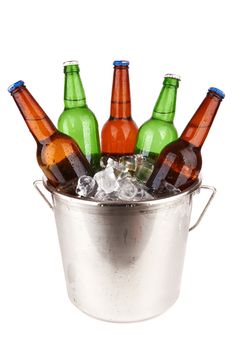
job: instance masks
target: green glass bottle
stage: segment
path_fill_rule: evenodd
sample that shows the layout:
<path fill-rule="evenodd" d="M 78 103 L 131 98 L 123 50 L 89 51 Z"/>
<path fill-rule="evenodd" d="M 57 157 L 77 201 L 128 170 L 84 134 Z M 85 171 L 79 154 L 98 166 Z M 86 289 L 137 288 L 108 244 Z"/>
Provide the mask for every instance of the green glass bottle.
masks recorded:
<path fill-rule="evenodd" d="M 163 86 L 154 108 L 151 119 L 147 121 L 140 127 L 137 138 L 135 153 L 140 154 L 154 161 L 165 146 L 169 143 L 177 139 L 178 136 L 177 131 L 173 123 L 174 115 L 175 117 L 176 102 L 177 90 L 179 86 L 180 77 L 176 75 L 172 74 L 166 74 L 163 82 Z"/>
<path fill-rule="evenodd" d="M 100 152 L 100 147 L 98 125 L 95 115 L 93 113 L 88 107 L 86 103 L 86 98 L 79 72 L 79 66 L 77 61 L 68 61 L 64 63 L 65 82 L 64 91 L 64 110 L 60 116 L 58 122 L 58 130 L 72 137 L 76 141 L 89 162 L 96 171 L 99 168 Z"/>

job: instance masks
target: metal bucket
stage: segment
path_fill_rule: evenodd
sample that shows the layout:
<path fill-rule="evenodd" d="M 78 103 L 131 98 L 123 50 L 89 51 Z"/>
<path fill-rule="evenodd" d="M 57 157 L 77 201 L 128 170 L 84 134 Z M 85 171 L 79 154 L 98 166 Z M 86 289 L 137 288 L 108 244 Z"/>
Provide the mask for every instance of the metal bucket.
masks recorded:
<path fill-rule="evenodd" d="M 59 193 L 45 181 L 38 180 L 33 183 L 54 213 L 61 251 L 68 293 L 71 302 L 81 310 L 90 315 L 103 320 L 115 322 L 133 322 L 151 318 L 164 312 L 175 302 L 179 294 L 186 244 L 188 233 L 199 223 L 215 194 L 215 188 L 197 183 L 186 191 L 171 197 L 152 201 L 128 203 L 119 203 L 115 202 L 101 203 L 75 198 Z M 189 229 L 193 195 L 202 189 L 210 190 L 211 194 L 195 225 Z M 47 199 L 42 188 L 46 188 L 52 195 L 53 204 Z"/>

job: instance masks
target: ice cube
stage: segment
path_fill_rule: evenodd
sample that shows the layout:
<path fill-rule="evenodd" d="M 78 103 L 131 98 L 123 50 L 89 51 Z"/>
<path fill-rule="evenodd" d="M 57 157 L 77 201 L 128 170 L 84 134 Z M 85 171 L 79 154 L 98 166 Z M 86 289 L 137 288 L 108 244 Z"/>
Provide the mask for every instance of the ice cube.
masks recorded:
<path fill-rule="evenodd" d="M 120 172 L 122 173 L 118 174 L 117 179 L 117 181 L 119 181 L 123 180 L 127 178 L 129 179 L 133 179 L 133 178 L 130 172 Z"/>
<path fill-rule="evenodd" d="M 137 159 L 137 167 L 135 172 L 135 176 L 141 181 L 144 183 L 146 183 L 153 171 L 154 167 L 154 163 L 146 158 L 139 155 Z"/>
<path fill-rule="evenodd" d="M 156 192 L 155 195 L 160 198 L 162 197 L 166 197 L 170 196 L 175 195 L 181 192 L 181 190 L 175 187 L 175 186 L 164 180 L 162 180 L 162 181 L 159 188 Z"/>
<path fill-rule="evenodd" d="M 137 167 L 137 156 L 123 156 L 119 158 L 119 163 L 123 165 L 127 170 L 127 171 L 131 172 L 135 172 Z"/>
<path fill-rule="evenodd" d="M 106 168 L 109 157 L 105 156 L 102 156 L 100 159 L 100 166 L 102 169 Z"/>
<path fill-rule="evenodd" d="M 92 196 L 95 192 L 97 188 L 97 186 L 96 182 L 93 178 L 89 176 L 83 175 L 78 180 L 77 186 L 76 189 L 76 193 L 79 195 L 77 196 L 86 197 Z"/>
<path fill-rule="evenodd" d="M 144 191 L 144 194 L 142 200 L 145 200 L 143 201 L 148 200 L 154 200 L 155 198 L 150 194 L 146 191 Z"/>
<path fill-rule="evenodd" d="M 134 178 L 134 183 L 137 188 L 137 193 L 133 199 L 133 201 L 139 201 L 152 200 L 155 198 L 148 193 L 148 188 L 142 183 L 136 180 L 138 179 Z"/>
<path fill-rule="evenodd" d="M 117 195 L 116 194 L 117 192 L 106 193 L 106 192 L 100 189 L 95 193 L 95 194 L 93 198 L 94 199 L 98 201 L 117 201 L 118 199 Z"/>
<path fill-rule="evenodd" d="M 101 189 L 106 193 L 110 193 L 117 190 L 119 187 L 116 176 L 115 176 L 113 168 L 109 166 L 110 167 L 107 167 L 103 170 L 99 172 L 98 172 L 94 175 L 94 179 L 97 183 L 100 190 Z"/>
<path fill-rule="evenodd" d="M 106 167 L 112 167 L 113 168 L 116 162 L 114 159 L 110 158 L 108 158 L 107 162 Z"/>
<path fill-rule="evenodd" d="M 119 182 L 119 188 L 117 192 L 117 194 L 118 198 L 124 201 L 133 200 L 133 199 L 136 195 L 138 191 L 138 190 L 134 183 L 128 178 L 125 179 Z"/>
<path fill-rule="evenodd" d="M 102 169 L 104 169 L 108 167 L 112 167 L 116 176 L 122 172 L 127 172 L 127 168 L 122 164 L 121 164 L 117 161 L 112 158 L 106 156 L 102 156 L 100 160 L 100 165 Z"/>

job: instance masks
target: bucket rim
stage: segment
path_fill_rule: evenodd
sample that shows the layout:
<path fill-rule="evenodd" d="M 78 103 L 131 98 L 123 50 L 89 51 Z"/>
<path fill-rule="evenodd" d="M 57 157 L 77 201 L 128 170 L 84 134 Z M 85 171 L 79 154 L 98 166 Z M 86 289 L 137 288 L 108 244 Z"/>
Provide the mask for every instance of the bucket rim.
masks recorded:
<path fill-rule="evenodd" d="M 133 202 L 127 201 L 106 201 L 100 202 L 93 200 L 83 198 L 79 198 L 71 195 L 62 193 L 57 191 L 55 187 L 54 187 L 48 182 L 47 178 L 43 177 L 42 181 L 45 188 L 47 190 L 53 195 L 67 202 L 79 204 L 83 206 L 92 207 L 117 207 L 132 208 L 139 207 L 158 206 L 169 203 L 175 202 L 181 199 L 186 196 L 196 193 L 200 188 L 203 179 L 200 178 L 192 185 L 188 188 L 180 193 L 168 197 L 150 200 L 138 201 Z"/>

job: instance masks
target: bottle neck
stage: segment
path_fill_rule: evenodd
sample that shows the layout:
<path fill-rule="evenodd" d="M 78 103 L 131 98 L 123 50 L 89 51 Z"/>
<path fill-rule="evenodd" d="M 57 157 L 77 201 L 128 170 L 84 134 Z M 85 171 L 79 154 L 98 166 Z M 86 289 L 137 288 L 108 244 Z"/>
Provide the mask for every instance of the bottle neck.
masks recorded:
<path fill-rule="evenodd" d="M 110 119 L 131 119 L 131 108 L 130 89 L 129 78 L 128 67 L 120 66 L 116 66 L 118 67 L 114 67 L 114 71 L 112 91 L 111 104 Z"/>
<path fill-rule="evenodd" d="M 180 138 L 186 141 L 199 148 L 201 148 L 208 134 L 213 121 L 222 100 L 222 98 L 216 94 L 212 92 L 208 92 L 206 97 L 201 104 L 188 124 L 184 130 Z"/>
<path fill-rule="evenodd" d="M 179 84 L 179 80 L 172 78 L 165 78 L 164 80 L 163 87 L 157 100 L 153 111 L 152 116 L 153 119 L 158 119 L 167 122 L 173 122 L 174 116 L 175 116 L 176 104 L 177 91 Z"/>
<path fill-rule="evenodd" d="M 37 102 L 30 93 L 25 86 L 21 86 L 15 90 L 11 93 L 30 131 L 37 142 L 40 142 L 54 134 L 57 130 L 52 122 Z"/>
<path fill-rule="evenodd" d="M 79 69 L 76 68 L 76 70 L 65 71 L 65 75 L 64 94 L 64 101 L 65 109 L 73 108 L 82 107 L 86 106 L 86 98 L 84 90 L 81 79 L 79 73 Z"/>

